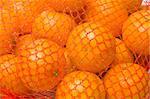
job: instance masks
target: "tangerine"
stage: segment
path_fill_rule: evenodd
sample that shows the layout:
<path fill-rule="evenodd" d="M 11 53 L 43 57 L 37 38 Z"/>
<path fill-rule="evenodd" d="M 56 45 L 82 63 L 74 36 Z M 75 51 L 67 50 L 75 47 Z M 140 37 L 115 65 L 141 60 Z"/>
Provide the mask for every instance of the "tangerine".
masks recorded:
<path fill-rule="evenodd" d="M 115 55 L 115 39 L 107 28 L 103 26 L 99 26 L 98 24 L 94 23 L 85 23 L 80 25 L 75 28 L 74 29 L 71 33 L 67 42 L 67 46 L 66 47 L 69 54 L 70 55 L 68 55 L 73 65 L 77 67 L 80 70 L 84 70 L 96 73 L 96 72 L 100 72 L 107 68 L 111 63 L 114 59 Z"/>
<path fill-rule="evenodd" d="M 122 32 L 123 30 L 123 39 L 128 48 L 135 54 L 135 53 L 141 55 L 146 55 L 144 56 L 150 55 L 149 48 L 150 50 L 150 38 L 149 40 L 150 36 L 150 10 L 140 10 L 142 11 L 138 11 L 132 14 L 127 20 L 124 24 L 123 27 Z"/>
<path fill-rule="evenodd" d="M 115 39 L 116 41 L 116 54 L 115 59 L 112 64 L 112 65 L 116 65 L 122 63 L 133 63 L 134 61 L 134 57 L 130 50 L 127 48 L 123 41 L 117 38 Z"/>
<path fill-rule="evenodd" d="M 34 40 L 35 40 L 34 36 L 31 34 L 28 34 L 18 37 L 16 43 L 17 41 L 15 48 L 15 53 L 18 55 L 17 51 L 18 53 L 21 48 L 24 48 L 28 45 Z"/>
<path fill-rule="evenodd" d="M 12 52 L 13 40 L 12 30 L 13 28 L 13 19 L 11 19 L 11 16 L 8 10 L 7 10 L 0 8 L 0 55 L 7 54 L 7 53 L 11 53 Z"/>
<path fill-rule="evenodd" d="M 28 92 L 29 90 L 24 86 L 22 82 L 18 76 L 18 67 L 20 64 L 18 58 L 11 54 L 4 54 L 6 55 L 2 55 L 0 58 L 0 89 L 7 89 L 16 94 L 24 94 Z"/>
<path fill-rule="evenodd" d="M 86 1 L 87 11 L 85 16 L 85 20 L 89 22 L 90 21 L 92 21 L 97 22 L 102 24 L 102 23 L 110 28 L 112 33 L 115 37 L 120 36 L 118 35 L 122 34 L 122 27 L 124 22 L 128 17 L 128 13 L 124 6 L 120 4 L 118 0 L 88 0 Z"/>
<path fill-rule="evenodd" d="M 43 12 L 36 18 L 34 23 L 33 24 L 33 35 L 36 37 L 42 38 L 41 37 L 47 38 L 57 43 L 62 46 L 66 45 L 66 42 L 71 31 L 75 26 L 76 24 L 74 20 L 68 15 L 61 13 L 49 11 L 45 11 Z"/>
<path fill-rule="evenodd" d="M 84 4 L 82 0 L 46 0 L 48 5 L 52 8 L 53 8 L 57 11 L 64 12 L 73 12 L 81 10 L 84 6 Z"/>
<path fill-rule="evenodd" d="M 36 92 L 51 91 L 60 81 L 64 75 L 65 73 L 65 69 L 67 65 L 66 60 L 66 58 L 64 54 L 64 49 L 59 46 L 55 43 L 47 39 L 38 39 L 33 41 L 29 43 L 22 43 L 24 47 L 20 47 L 17 52 L 19 57 L 22 62 L 19 69 L 20 71 L 20 77 L 26 87 Z"/>
<path fill-rule="evenodd" d="M 9 10 L 9 13 L 13 14 L 15 19 L 15 25 L 14 32 L 18 33 L 16 35 L 24 34 L 29 33 L 33 32 L 32 31 L 32 24 L 34 20 L 35 17 L 44 10 L 48 8 L 44 5 L 44 3 L 45 5 L 44 0 L 12 0 L 10 1 L 6 0 L 5 2 L 4 0 L 3 7 L 4 8 Z"/>
<path fill-rule="evenodd" d="M 105 89 L 103 83 L 103 81 L 96 75 L 92 73 L 83 71 L 77 71 L 73 72 L 65 76 L 61 83 L 58 85 L 56 93 L 56 99 L 77 99 L 75 98 L 80 99 L 91 99 L 89 98 L 98 99 L 105 99 L 106 93 L 105 94 Z"/>
<path fill-rule="evenodd" d="M 146 99 L 146 97 L 149 93 L 149 88 L 150 86 L 148 85 L 149 79 L 149 75 L 143 67 L 139 65 L 131 63 L 125 63 L 123 64 L 119 64 L 113 67 L 108 71 L 104 77 L 104 85 L 105 85 L 108 96 L 109 99 L 124 99 L 128 98 L 139 99 Z"/>
<path fill-rule="evenodd" d="M 129 1 L 125 0 L 121 0 L 122 2 L 120 3 L 124 4 L 124 5 L 128 11 L 129 13 L 133 13 L 137 11 L 139 9 L 142 2 L 142 0 L 131 0 Z"/>

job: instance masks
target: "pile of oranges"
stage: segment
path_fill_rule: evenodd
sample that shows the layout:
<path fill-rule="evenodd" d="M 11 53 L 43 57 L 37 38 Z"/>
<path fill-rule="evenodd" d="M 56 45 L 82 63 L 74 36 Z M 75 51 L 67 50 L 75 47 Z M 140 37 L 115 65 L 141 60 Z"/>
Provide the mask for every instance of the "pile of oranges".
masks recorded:
<path fill-rule="evenodd" d="M 148 72 L 150 68 L 150 9 L 144 7 L 140 7 L 142 0 L 129 0 L 131 1 L 123 0 L 0 0 L 0 98 L 5 99 L 37 99 L 80 99 L 150 99 L 150 75 Z"/>

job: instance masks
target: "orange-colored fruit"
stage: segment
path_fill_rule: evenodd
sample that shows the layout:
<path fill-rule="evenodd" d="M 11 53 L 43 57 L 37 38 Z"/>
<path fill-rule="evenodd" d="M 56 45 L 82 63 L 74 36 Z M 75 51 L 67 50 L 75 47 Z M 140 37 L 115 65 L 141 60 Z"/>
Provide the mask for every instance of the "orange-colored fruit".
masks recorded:
<path fill-rule="evenodd" d="M 0 8 L 0 55 L 2 55 L 7 53 L 11 53 L 12 50 L 13 40 L 12 30 L 13 26 L 13 19 L 11 19 L 11 17 L 9 16 L 11 16 L 7 10 L 3 9 Z"/>
<path fill-rule="evenodd" d="M 95 72 L 100 72 L 107 68 L 113 60 L 115 56 L 115 41 L 114 37 L 113 37 L 108 29 L 103 26 L 97 25 L 99 24 L 91 23 L 85 23 L 76 27 L 71 33 L 67 42 L 67 50 L 69 54 L 70 59 L 73 65 L 77 67 L 79 70 L 83 70 L 92 72 L 97 73 Z"/>
<path fill-rule="evenodd" d="M 11 54 L 7 54 L 0 57 L 0 89 L 7 89 L 12 91 L 13 92 L 17 94 L 23 94 L 28 92 L 28 90 L 23 84 L 18 76 L 18 66 L 20 65 L 19 62 L 18 58 Z"/>
<path fill-rule="evenodd" d="M 87 0 L 86 3 L 87 8 L 87 12 L 85 18 L 86 21 L 92 21 L 97 22 L 102 24 L 102 23 L 110 28 L 112 33 L 115 36 L 117 36 L 123 33 L 121 32 L 123 23 L 128 17 L 128 13 L 126 9 L 125 9 L 123 5 L 122 5 L 116 0 Z"/>
<path fill-rule="evenodd" d="M 8 10 L 1 8 L 0 9 L 0 34 L 11 33 L 12 33 L 13 27 L 13 23 L 14 21 L 11 14 L 10 14 Z"/>
<path fill-rule="evenodd" d="M 33 35 L 37 37 L 41 37 L 48 38 L 53 41 L 57 43 L 62 46 L 66 45 L 66 42 L 71 31 L 75 26 L 76 24 L 74 20 L 68 15 L 61 13 L 49 11 L 45 11 L 43 12 L 36 18 L 32 28 L 33 28 Z"/>
<path fill-rule="evenodd" d="M 53 8 L 57 11 L 66 12 L 73 12 L 81 10 L 84 6 L 84 4 L 82 0 L 46 0 L 47 4 L 51 7 Z"/>
<path fill-rule="evenodd" d="M 146 99 L 146 97 L 149 93 L 150 89 L 149 91 L 150 86 L 148 84 L 149 80 L 149 76 L 148 74 L 142 66 L 135 64 L 129 63 L 125 63 L 127 64 L 120 64 L 113 67 L 107 72 L 104 78 L 104 83 L 107 93 L 109 99 L 124 99 L 128 98 L 137 99 Z"/>
<path fill-rule="evenodd" d="M 129 13 L 132 13 L 138 10 L 142 2 L 142 0 L 129 0 L 131 1 L 125 0 L 120 0 L 122 5 L 123 3 L 126 9 L 127 9 Z"/>
<path fill-rule="evenodd" d="M 20 47 L 17 52 L 19 57 L 22 62 L 19 69 L 20 69 L 20 77 L 24 84 L 26 86 L 30 89 L 37 92 L 45 91 L 49 91 L 53 89 L 59 82 L 62 78 L 64 76 L 65 72 L 64 72 L 67 65 L 66 60 L 66 58 L 64 54 L 64 49 L 59 46 L 55 43 L 49 40 L 45 39 L 38 39 L 33 41 L 29 43 L 22 43 L 24 47 Z"/>
<path fill-rule="evenodd" d="M 65 76 L 61 83 L 58 85 L 56 93 L 56 99 L 91 99 L 89 98 L 98 99 L 105 99 L 106 94 L 105 91 L 103 83 L 102 79 L 101 81 L 98 76 L 89 72 L 80 71 L 76 71 L 74 72 L 73 72 Z"/>
<path fill-rule="evenodd" d="M 16 52 L 20 52 L 18 51 L 22 48 L 24 48 L 28 45 L 34 40 L 35 40 L 34 36 L 31 34 L 28 34 L 21 36 L 17 39 L 15 49 L 16 54 L 19 54 Z"/>
<path fill-rule="evenodd" d="M 11 14 L 16 15 L 14 16 L 15 20 L 15 26 L 14 31 L 18 33 L 22 33 L 23 34 L 32 32 L 32 24 L 34 20 L 35 17 L 40 13 L 47 8 L 44 4 L 44 0 L 14 0 L 8 1 L 10 0 L 6 0 L 3 4 L 3 6 L 6 10 L 7 8 Z"/>
<path fill-rule="evenodd" d="M 136 12 L 132 14 L 124 24 L 123 28 L 122 32 L 123 30 L 123 39 L 128 48 L 134 53 L 145 55 L 150 55 L 150 10 L 142 10 L 137 12 Z"/>
<path fill-rule="evenodd" d="M 134 61 L 134 57 L 130 50 L 128 49 L 122 40 L 116 38 L 115 41 L 116 39 L 116 55 L 114 60 L 112 64 L 113 66 L 121 63 L 133 63 Z"/>

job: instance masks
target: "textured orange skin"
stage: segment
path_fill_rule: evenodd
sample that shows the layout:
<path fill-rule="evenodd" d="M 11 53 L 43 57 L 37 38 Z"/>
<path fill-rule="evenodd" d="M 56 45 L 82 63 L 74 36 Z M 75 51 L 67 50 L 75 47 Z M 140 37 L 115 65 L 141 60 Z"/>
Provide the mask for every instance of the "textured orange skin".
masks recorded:
<path fill-rule="evenodd" d="M 73 12 L 81 10 L 84 6 L 84 4 L 82 0 L 46 0 L 46 1 L 50 7 L 55 9 L 56 11 L 67 12 Z"/>
<path fill-rule="evenodd" d="M 113 66 L 121 63 L 133 63 L 134 61 L 134 57 L 130 50 L 127 48 L 123 41 L 117 38 L 115 39 L 116 41 L 116 55 L 114 60 L 112 64 Z"/>
<path fill-rule="evenodd" d="M 95 72 L 100 72 L 107 68 L 113 60 L 115 56 L 115 41 L 114 37 L 110 34 L 108 29 L 103 26 L 99 26 L 98 24 L 92 23 L 85 23 L 76 27 L 71 33 L 67 42 L 67 50 L 69 54 L 70 59 L 73 65 L 77 67 L 79 70 L 83 70 L 92 72 L 97 73 Z"/>
<path fill-rule="evenodd" d="M 12 92 L 16 94 L 24 94 L 28 92 L 28 90 L 23 84 L 18 76 L 18 70 L 19 62 L 18 58 L 11 54 L 7 54 L 0 57 L 0 89 L 3 88 L 1 89 L 6 89 L 11 91 Z"/>
<path fill-rule="evenodd" d="M 149 48 L 150 50 L 150 27 L 149 29 L 150 25 L 150 10 L 142 10 L 137 12 L 136 12 L 132 14 L 124 24 L 123 28 L 122 32 L 123 30 L 123 39 L 128 48 L 135 54 L 135 53 L 141 55 L 146 55 L 144 56 L 150 55 Z"/>
<path fill-rule="evenodd" d="M 142 66 L 135 64 L 130 63 L 127 63 L 123 64 L 119 64 L 111 68 L 106 74 L 104 78 L 104 85 L 105 85 L 108 96 L 109 99 L 124 99 L 128 98 L 137 99 L 146 99 L 146 95 L 147 97 L 149 94 L 149 88 L 150 86 L 148 85 L 149 79 L 149 75 Z"/>
<path fill-rule="evenodd" d="M 12 30 L 13 26 L 13 19 L 11 19 L 11 15 L 10 14 L 7 10 L 3 9 L 0 8 L 0 55 L 7 54 L 7 53 L 11 53 L 12 50 L 13 40 Z"/>
<path fill-rule="evenodd" d="M 6 0 L 5 2 L 4 0 L 3 7 L 4 8 L 9 10 L 9 13 L 13 14 L 15 19 L 15 26 L 14 30 L 17 34 L 15 35 L 18 35 L 18 33 L 24 34 L 32 32 L 32 24 L 35 17 L 45 9 L 47 9 L 47 6 L 45 6 L 44 1 L 45 0 L 9 0 L 11 1 Z"/>
<path fill-rule="evenodd" d="M 87 9 L 87 13 L 85 15 L 85 20 L 89 22 L 89 21 L 93 21 L 96 22 L 103 24 L 102 23 L 110 28 L 112 33 L 116 38 L 118 36 L 123 33 L 121 31 L 123 23 L 128 17 L 128 13 L 126 9 L 125 9 L 123 5 L 119 5 L 121 4 L 117 1 L 115 0 L 87 0 L 86 3 Z"/>
<path fill-rule="evenodd" d="M 63 49 L 55 43 L 49 40 L 45 39 L 36 39 L 38 40 L 33 40 L 32 42 L 24 44 L 24 46 L 23 47 L 18 49 L 19 52 L 17 52 L 19 57 L 22 62 L 19 69 L 20 69 L 20 77 L 24 84 L 26 86 L 30 89 L 37 92 L 45 91 L 49 91 L 51 90 L 57 85 L 64 75 L 64 69 L 66 66 L 66 59 L 64 53 L 64 49 Z"/>
<path fill-rule="evenodd" d="M 127 7 L 127 9 L 129 13 L 133 13 L 139 9 L 142 2 L 142 0 L 119 0 L 122 5 L 123 3 L 126 9 Z"/>
<path fill-rule="evenodd" d="M 58 85 L 56 93 L 56 99 L 93 99 L 91 98 L 96 99 L 105 99 L 106 94 L 105 91 L 103 83 L 103 81 L 99 79 L 96 75 L 89 72 L 80 71 L 76 71 L 74 72 L 73 72 L 65 76 L 61 83 Z"/>
<path fill-rule="evenodd" d="M 52 11 L 45 11 L 43 12 L 36 18 L 34 23 L 33 24 L 33 35 L 36 37 L 42 37 L 47 38 L 53 41 L 62 46 L 66 45 L 66 42 L 71 31 L 75 26 L 76 24 L 74 20 L 68 15 L 65 14 Z"/>
<path fill-rule="evenodd" d="M 17 51 L 18 53 L 21 48 L 25 48 L 27 44 L 29 44 L 34 40 L 35 40 L 34 36 L 31 34 L 27 34 L 22 36 L 21 36 L 17 39 L 15 49 L 15 53 L 18 54 Z"/>

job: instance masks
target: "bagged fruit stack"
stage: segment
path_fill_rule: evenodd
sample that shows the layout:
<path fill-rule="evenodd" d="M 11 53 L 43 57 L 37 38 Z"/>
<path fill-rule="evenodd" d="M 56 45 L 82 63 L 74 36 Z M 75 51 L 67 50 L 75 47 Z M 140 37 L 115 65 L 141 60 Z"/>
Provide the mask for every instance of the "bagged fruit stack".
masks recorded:
<path fill-rule="evenodd" d="M 0 99 L 129 99 L 150 99 L 150 24 L 150 8 L 141 6 L 142 0 L 0 0 Z"/>

